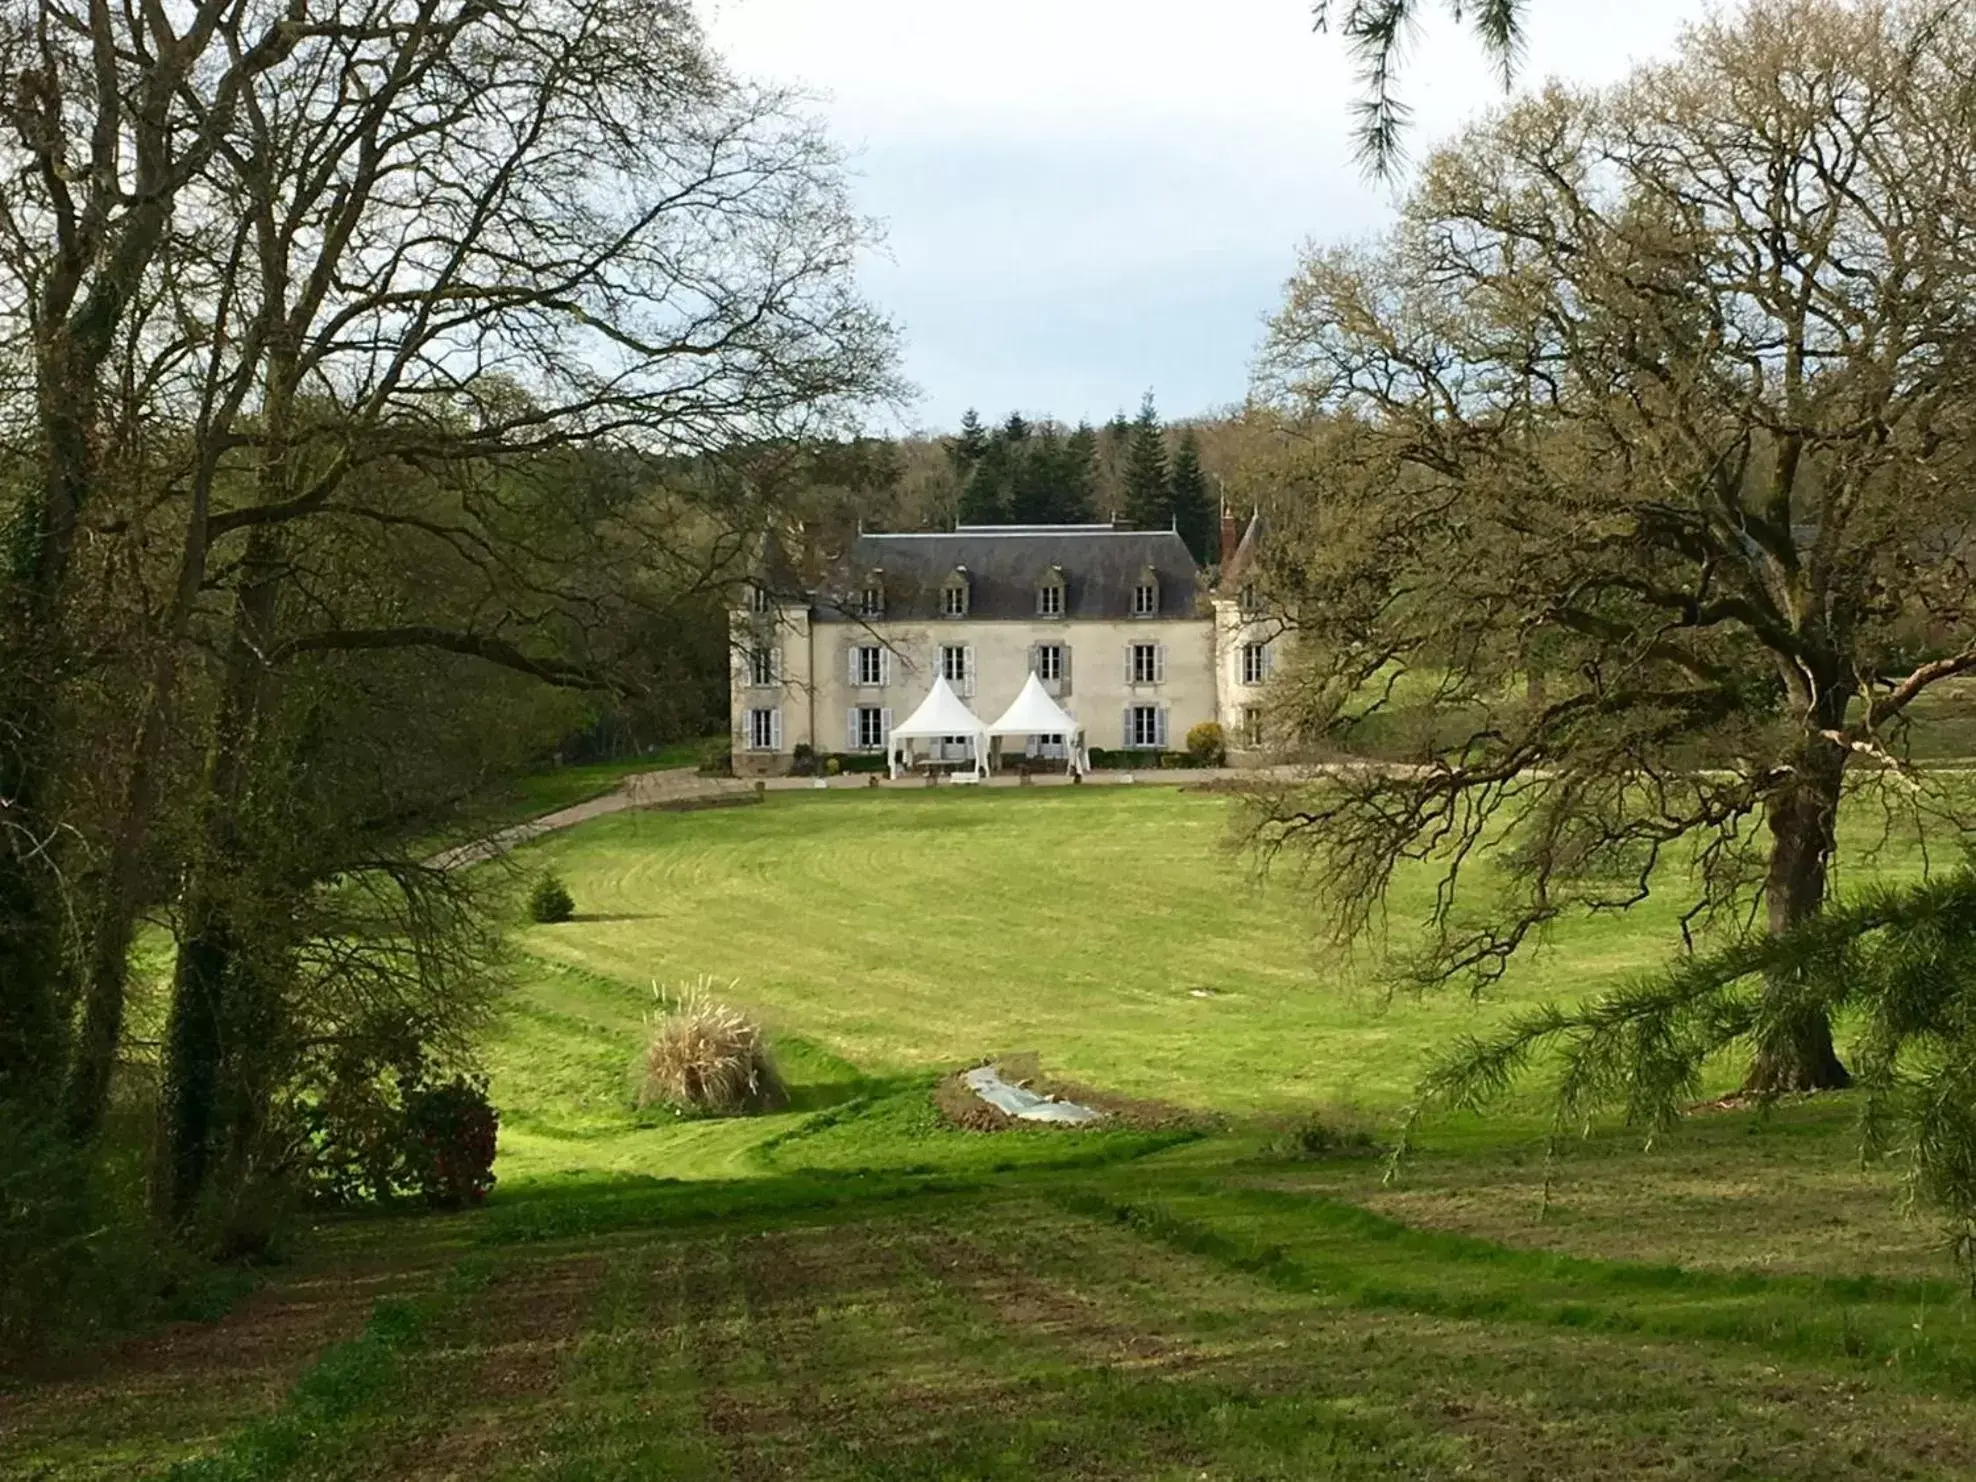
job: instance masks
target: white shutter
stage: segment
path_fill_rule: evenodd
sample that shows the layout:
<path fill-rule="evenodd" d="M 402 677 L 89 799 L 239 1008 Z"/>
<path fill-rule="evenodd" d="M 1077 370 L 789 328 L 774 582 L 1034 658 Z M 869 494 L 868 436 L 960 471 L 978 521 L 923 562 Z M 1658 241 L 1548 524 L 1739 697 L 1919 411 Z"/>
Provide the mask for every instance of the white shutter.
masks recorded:
<path fill-rule="evenodd" d="M 976 685 L 976 670 L 975 651 L 973 645 L 968 645 L 963 650 L 964 695 L 970 698 L 974 697 Z"/>
<path fill-rule="evenodd" d="M 859 707 L 852 706 L 847 712 L 847 750 L 852 751 L 858 750 L 860 745 L 859 724 Z"/>
<path fill-rule="evenodd" d="M 1169 721 L 1169 711 L 1167 706 L 1160 706 L 1156 712 L 1156 737 L 1161 750 L 1170 748 Z"/>
<path fill-rule="evenodd" d="M 848 666 L 847 681 L 852 688 L 858 685 L 860 677 L 859 671 L 860 649 L 858 645 L 852 644 L 847 648 Z"/>
<path fill-rule="evenodd" d="M 1121 746 L 1127 749 L 1133 747 L 1135 739 L 1133 732 L 1133 710 L 1128 705 L 1122 713 Z"/>
<path fill-rule="evenodd" d="M 1262 676 L 1265 681 L 1273 676 L 1275 665 L 1275 652 L 1273 643 L 1263 645 L 1262 654 Z"/>
<path fill-rule="evenodd" d="M 1071 695 L 1071 647 L 1066 643 L 1060 646 L 1060 671 L 1057 692 L 1059 697 Z"/>
<path fill-rule="evenodd" d="M 770 735 L 771 749 L 778 752 L 782 750 L 783 744 L 782 719 L 779 706 L 770 712 Z"/>
<path fill-rule="evenodd" d="M 881 728 L 884 744 L 889 748 L 893 726 L 893 710 L 888 707 L 881 710 Z"/>
<path fill-rule="evenodd" d="M 1125 648 L 1124 657 L 1124 682 L 1128 687 L 1135 682 L 1134 663 L 1134 653 L 1136 645 L 1128 643 Z"/>
<path fill-rule="evenodd" d="M 1164 683 L 1164 644 L 1155 644 L 1153 651 L 1154 662 L 1153 677 L 1155 683 Z"/>
<path fill-rule="evenodd" d="M 1031 644 L 1028 649 L 1027 665 L 1029 673 L 1040 676 L 1040 664 L 1039 655 L 1042 644 Z"/>

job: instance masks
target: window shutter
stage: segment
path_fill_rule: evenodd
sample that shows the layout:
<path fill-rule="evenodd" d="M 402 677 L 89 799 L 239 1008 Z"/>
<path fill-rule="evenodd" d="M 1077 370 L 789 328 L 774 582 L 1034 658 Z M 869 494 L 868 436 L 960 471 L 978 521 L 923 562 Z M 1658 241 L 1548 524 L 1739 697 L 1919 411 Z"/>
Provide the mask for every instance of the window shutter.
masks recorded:
<path fill-rule="evenodd" d="M 1071 648 L 1067 643 L 1060 646 L 1060 672 L 1058 690 L 1058 696 L 1068 696 L 1071 692 Z"/>
<path fill-rule="evenodd" d="M 1153 651 L 1154 665 L 1153 675 L 1155 683 L 1164 683 L 1164 644 L 1156 644 Z"/>
<path fill-rule="evenodd" d="M 1040 675 L 1040 664 L 1039 655 L 1041 644 L 1030 644 L 1028 649 L 1027 664 L 1029 674 Z"/>
<path fill-rule="evenodd" d="M 859 661 L 860 649 L 858 645 L 852 644 L 846 650 L 848 663 L 847 682 L 853 687 L 857 686 L 860 678 L 859 671 Z"/>
<path fill-rule="evenodd" d="M 1135 682 L 1134 663 L 1134 653 L 1136 645 L 1128 643 L 1125 648 L 1124 655 L 1124 682 L 1128 687 Z"/>
<path fill-rule="evenodd" d="M 782 721 L 780 707 L 770 711 L 770 737 L 771 749 L 779 752 L 783 746 Z"/>
<path fill-rule="evenodd" d="M 886 646 L 879 649 L 880 663 L 879 677 L 881 686 L 889 686 L 891 682 L 891 664 L 892 654 L 890 648 Z"/>
<path fill-rule="evenodd" d="M 1273 676 L 1275 665 L 1275 652 L 1273 644 L 1265 644 L 1262 649 L 1262 676 L 1266 680 Z"/>
<path fill-rule="evenodd" d="M 1169 744 L 1168 721 L 1168 707 L 1161 705 L 1155 712 L 1155 734 L 1157 745 L 1162 749 L 1167 749 Z"/>
<path fill-rule="evenodd" d="M 976 684 L 976 669 L 975 650 L 971 644 L 963 649 L 964 695 L 970 698 L 974 697 Z"/>
<path fill-rule="evenodd" d="M 1128 705 L 1122 713 L 1121 740 L 1122 747 L 1128 749 L 1134 746 L 1135 740 L 1133 732 L 1133 710 Z"/>
<path fill-rule="evenodd" d="M 858 750 L 860 745 L 859 724 L 859 708 L 854 706 L 847 711 L 847 750 L 852 751 Z"/>
<path fill-rule="evenodd" d="M 881 710 L 881 732 L 885 746 L 889 748 L 893 726 L 893 710 L 888 707 Z"/>

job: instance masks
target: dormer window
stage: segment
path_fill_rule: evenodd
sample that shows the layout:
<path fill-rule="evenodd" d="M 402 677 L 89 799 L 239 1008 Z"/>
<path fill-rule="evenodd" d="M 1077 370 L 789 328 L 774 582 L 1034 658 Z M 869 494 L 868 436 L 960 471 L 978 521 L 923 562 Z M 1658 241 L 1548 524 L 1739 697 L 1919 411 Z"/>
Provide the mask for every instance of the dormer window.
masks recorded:
<path fill-rule="evenodd" d="M 1239 589 L 1239 611 L 1246 616 L 1253 616 L 1262 613 L 1262 601 L 1260 593 L 1254 583 L 1246 583 Z"/>
<path fill-rule="evenodd" d="M 943 616 L 950 618 L 960 618 L 968 615 L 969 607 L 970 579 L 965 567 L 957 567 L 943 583 L 941 609 Z"/>
<path fill-rule="evenodd" d="M 1142 571 L 1134 588 L 1133 601 L 1133 616 L 1142 618 L 1156 616 L 1159 611 L 1159 587 L 1156 573 L 1149 567 Z"/>
<path fill-rule="evenodd" d="M 1036 611 L 1039 616 L 1050 618 L 1061 618 L 1065 613 L 1065 584 L 1061 568 L 1053 566 L 1038 585 L 1036 597 Z"/>
<path fill-rule="evenodd" d="M 859 595 L 858 612 L 860 617 L 868 619 L 882 618 L 885 610 L 885 593 L 881 572 L 874 571 L 866 578 Z"/>
<path fill-rule="evenodd" d="M 751 587 L 750 598 L 751 609 L 755 614 L 762 615 L 773 613 L 775 609 L 775 602 L 772 593 L 765 587 L 758 585 Z"/>

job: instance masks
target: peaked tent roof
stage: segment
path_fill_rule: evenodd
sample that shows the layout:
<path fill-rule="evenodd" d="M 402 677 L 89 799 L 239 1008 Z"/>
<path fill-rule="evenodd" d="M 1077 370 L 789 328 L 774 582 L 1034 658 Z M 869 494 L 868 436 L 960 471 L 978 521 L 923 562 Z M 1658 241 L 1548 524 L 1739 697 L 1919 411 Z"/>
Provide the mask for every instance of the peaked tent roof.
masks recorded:
<path fill-rule="evenodd" d="M 1076 734 L 1082 729 L 1079 723 L 1065 712 L 1045 690 L 1036 675 L 1032 671 L 1020 693 L 998 719 L 987 730 L 994 736 Z"/>
<path fill-rule="evenodd" d="M 955 693 L 944 676 L 936 676 L 931 690 L 926 698 L 906 720 L 892 729 L 891 736 L 897 738 L 948 736 L 978 736 L 987 732 L 984 723 Z"/>

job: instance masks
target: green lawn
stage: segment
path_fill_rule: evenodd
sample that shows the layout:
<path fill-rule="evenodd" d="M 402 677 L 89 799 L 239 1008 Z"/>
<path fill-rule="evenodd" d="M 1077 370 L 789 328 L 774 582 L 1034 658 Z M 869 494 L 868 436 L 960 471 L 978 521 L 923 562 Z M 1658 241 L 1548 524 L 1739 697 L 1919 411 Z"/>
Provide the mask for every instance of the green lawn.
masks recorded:
<path fill-rule="evenodd" d="M 1347 1106 L 1375 1127 L 1403 1101 L 1420 1056 L 1450 1033 L 1535 996 L 1579 992 L 1659 960 L 1674 936 L 1668 907 L 1566 930 L 1486 1007 L 1447 997 L 1383 1004 L 1373 978 L 1326 953 L 1291 888 L 1253 883 L 1227 849 L 1227 803 L 1165 788 L 773 796 L 756 809 L 606 817 L 525 852 L 571 882 L 579 920 L 517 930 L 518 984 L 488 1057 L 503 1116 L 501 1183 L 487 1209 L 465 1215 L 334 1220 L 222 1322 L 139 1339 L 0 1399 L 0 1476 L 211 1479 L 506 1478 L 1932 1478 L 1976 1475 L 1976 1309 L 1924 1222 L 1900 1215 L 1892 1169 L 1858 1161 L 1848 1097 L 1700 1117 L 1650 1152 L 1609 1130 L 1551 1169 L 1522 1117 L 1436 1126 L 1397 1185 L 1369 1157 L 1301 1158 L 1279 1131 L 1284 1118 Z M 772 1117 L 698 1122 L 632 1111 L 627 1083 L 651 989 L 704 974 L 768 1018 L 795 1104 Z M 1219 1129 L 975 1132 L 945 1125 L 930 1095 L 939 1072 L 985 1053 L 1020 1050 L 1083 1082 L 1225 1113 Z"/>

